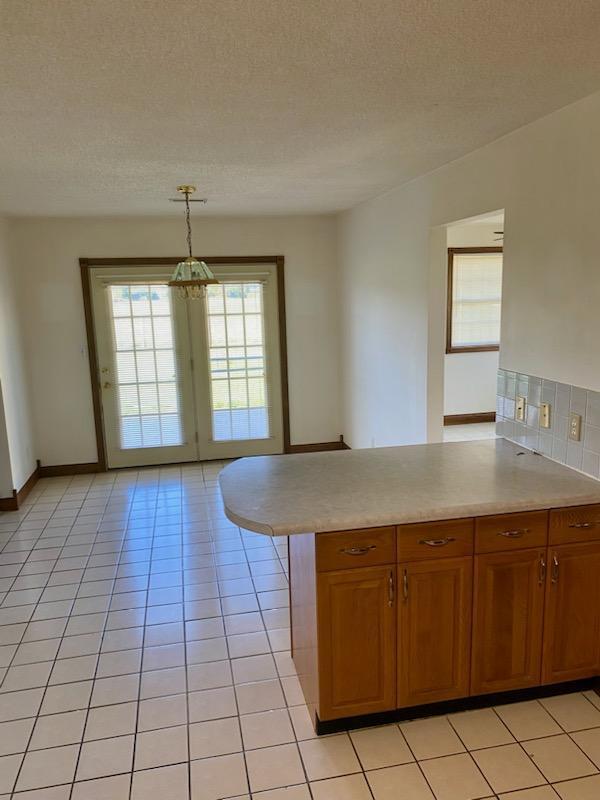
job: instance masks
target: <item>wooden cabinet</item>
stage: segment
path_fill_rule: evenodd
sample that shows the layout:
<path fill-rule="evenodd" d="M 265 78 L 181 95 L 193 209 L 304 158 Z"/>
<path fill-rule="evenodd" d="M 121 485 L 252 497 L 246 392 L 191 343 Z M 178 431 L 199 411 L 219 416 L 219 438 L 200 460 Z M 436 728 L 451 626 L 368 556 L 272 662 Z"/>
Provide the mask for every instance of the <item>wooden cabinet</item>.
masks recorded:
<path fill-rule="evenodd" d="M 581 507 L 326 533 L 292 536 L 289 543 L 291 594 L 292 653 L 313 722 L 325 722 L 473 696 L 510 691 L 600 676 L 600 504 Z"/>
<path fill-rule="evenodd" d="M 546 590 L 546 603 L 542 679 L 545 684 L 580 679 L 600 674 L 600 541 L 584 544 L 563 545 L 549 548 L 549 572 Z"/>
<path fill-rule="evenodd" d="M 500 552 L 518 549 L 528 549 L 546 546 L 548 539 L 548 511 L 536 511 L 522 513 L 495 515 L 486 517 L 482 517 L 475 520 L 475 553 L 481 553 Z"/>
<path fill-rule="evenodd" d="M 398 557 L 399 562 L 418 561 L 472 555 L 473 551 L 473 519 L 461 519 L 457 520 L 403 525 L 397 528 Z"/>
<path fill-rule="evenodd" d="M 456 558 L 439 558 L 421 562 L 401 564 L 398 569 L 399 586 L 398 609 L 399 624 L 398 641 L 398 703 L 400 707 L 424 704 L 467 696 L 469 691 L 471 629 L 472 581 L 473 562 L 471 557 Z"/>
<path fill-rule="evenodd" d="M 316 541 L 316 571 L 343 570 L 353 568 L 358 568 L 395 563 L 395 555 L 396 541 L 394 527 L 377 528 L 319 534 Z"/>
<path fill-rule="evenodd" d="M 554 510 L 550 512 L 549 529 L 549 542 L 551 546 L 600 540 L 600 505 L 588 505 Z"/>
<path fill-rule="evenodd" d="M 475 695 L 535 686 L 540 684 L 545 581 L 547 566 L 546 548 L 476 555 L 475 561 L 471 694 Z"/>
<path fill-rule="evenodd" d="M 317 602 L 319 697 L 318 713 L 321 720 L 326 720 L 396 709 L 396 566 L 391 565 L 320 573 L 317 577 Z"/>

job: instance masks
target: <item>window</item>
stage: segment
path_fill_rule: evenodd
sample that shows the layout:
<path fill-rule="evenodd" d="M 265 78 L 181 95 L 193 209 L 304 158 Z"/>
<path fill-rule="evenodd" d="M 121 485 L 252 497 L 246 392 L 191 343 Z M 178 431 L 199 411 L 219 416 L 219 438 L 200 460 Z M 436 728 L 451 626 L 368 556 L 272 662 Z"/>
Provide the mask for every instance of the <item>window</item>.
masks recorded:
<path fill-rule="evenodd" d="M 502 276 L 502 248 L 491 248 L 452 248 L 448 249 L 449 267 L 448 292 L 447 353 L 499 350 Z"/>
<path fill-rule="evenodd" d="M 222 283 L 209 286 L 207 292 L 210 384 L 211 396 L 213 441 L 264 439 L 270 437 L 265 364 L 265 355 L 263 284 L 257 281 Z"/>
<path fill-rule="evenodd" d="M 110 286 L 110 301 L 116 362 L 117 386 L 121 449 L 130 449 L 181 445 L 183 441 L 180 410 L 176 356 L 173 334 L 170 288 L 162 284 L 120 284 Z"/>

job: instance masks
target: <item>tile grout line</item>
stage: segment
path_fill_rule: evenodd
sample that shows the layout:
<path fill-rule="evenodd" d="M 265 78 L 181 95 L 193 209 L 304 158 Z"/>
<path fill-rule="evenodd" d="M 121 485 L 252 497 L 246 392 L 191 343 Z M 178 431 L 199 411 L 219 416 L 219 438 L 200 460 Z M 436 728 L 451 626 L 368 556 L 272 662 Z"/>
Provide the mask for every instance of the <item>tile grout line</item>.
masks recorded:
<path fill-rule="evenodd" d="M 44 687 L 32 687 L 33 689 L 37 688 L 41 688 L 42 692 L 39 705 L 37 707 L 37 711 L 34 718 L 34 722 L 25 747 L 25 751 L 23 753 L 23 758 L 21 759 L 19 767 L 15 775 L 12 785 L 12 791 L 15 792 L 26 758 L 29 752 L 29 746 L 32 740 L 36 726 L 40 717 L 40 712 L 42 708 L 46 695 L 53 669 L 56 662 L 56 656 L 55 656 L 52 667 L 49 674 Z M 13 660 L 17 653 L 20 646 L 23 642 L 25 636 L 30 623 L 33 621 L 33 617 L 37 608 L 38 604 L 40 604 L 41 598 L 43 595 L 43 590 L 38 601 L 38 603 L 36 603 L 28 622 L 25 627 L 19 644 L 13 656 Z M 67 545 L 68 537 L 71 531 L 74 526 L 75 522 L 74 521 L 69 530 L 69 534 L 66 535 L 65 543 L 61 549 L 60 553 L 54 561 L 54 566 L 50 569 L 46 583 L 44 588 L 46 587 L 51 578 L 54 568 L 60 559 L 60 555 L 62 554 L 63 550 Z M 64 632 L 68 624 L 68 616 L 65 620 L 65 626 L 63 629 L 63 633 L 60 638 L 61 643 L 64 637 Z M 44 528 L 40 534 L 41 539 L 45 528 Z M 3 683 L 8 674 L 8 669 L 3 681 Z M 73 482 L 70 480 L 66 488 Z M 27 563 L 27 559 L 23 564 L 23 566 Z M 57 654 L 60 648 L 60 644 L 57 651 Z M 27 717 L 23 719 L 30 719 L 30 717 Z M 83 575 L 83 569 L 82 571 L 82 577 Z M 43 663 L 42 661 L 37 663 Z M 14 691 L 20 691 L 19 689 Z M 87 491 L 86 494 L 87 497 Z"/>
<path fill-rule="evenodd" d="M 148 594 L 152 570 L 152 555 L 154 547 L 156 523 L 156 512 L 158 504 L 158 499 L 160 495 L 160 471 L 158 475 L 156 498 L 154 505 L 154 512 L 152 518 L 152 532 L 150 548 L 150 559 L 148 565 L 148 572 L 146 578 L 146 601 L 144 609 L 144 621 L 142 627 L 141 654 L 141 659 L 139 667 L 136 711 L 135 716 L 135 729 L 133 743 L 133 748 L 129 780 L 129 786 L 128 797 L 131 799 L 133 795 L 133 788 L 134 774 L 137 752 L 139 725 L 140 707 L 142 700 L 142 681 L 144 661 L 144 655 L 147 631 L 148 607 Z M 136 491 L 139 486 L 139 477 L 136 486 Z"/>
<path fill-rule="evenodd" d="M 180 534 L 181 558 L 181 591 L 183 611 L 183 649 L 185 684 L 186 734 L 187 758 L 187 785 L 188 797 L 192 798 L 191 760 L 192 756 L 190 728 L 191 724 L 191 719 L 189 702 L 190 692 L 189 687 L 187 622 L 186 618 L 185 605 L 187 601 L 185 570 L 185 539 L 183 526 L 184 518 L 183 487 L 184 479 L 183 473 L 180 469 L 180 481 L 182 485 L 182 494 L 180 506 L 181 516 L 181 530 Z"/>
<path fill-rule="evenodd" d="M 451 715 L 446 715 L 446 720 L 450 725 L 459 740 L 465 749 L 465 754 L 467 754 L 487 786 L 489 787 L 493 794 L 496 794 L 479 765 L 473 757 L 471 752 L 457 729 L 452 723 Z M 512 738 L 512 733 L 508 731 Z"/>
<path fill-rule="evenodd" d="M 72 784 L 69 794 L 69 800 L 72 798 L 76 783 L 78 770 L 82 752 L 85 744 L 86 744 L 85 735 L 90 713 L 91 705 L 99 667 L 102 654 L 102 648 L 110 611 L 110 606 L 112 601 L 113 593 L 111 593 L 105 620 L 100 639 L 96 663 L 87 706 L 85 710 L 85 717 L 81 740 L 74 770 Z M 121 545 L 118 552 L 118 557 L 117 566 L 120 561 L 120 559 L 126 539 L 126 529 L 121 539 Z M 116 479 L 112 484 L 107 505 L 114 490 Z M 131 514 L 131 509 L 133 502 L 129 503 L 128 521 Z"/>
<path fill-rule="evenodd" d="M 269 637 L 268 628 L 264 616 L 264 610 L 261 606 L 255 581 L 255 577 L 250 567 L 250 563 L 248 560 L 248 568 L 258 606 L 260 616 L 270 649 L 270 653 L 274 664 L 279 686 L 286 704 L 285 710 L 294 735 L 296 752 L 305 777 L 306 785 L 311 799 L 314 797 L 306 766 L 301 751 L 289 709 L 290 708 L 278 667 L 271 648 L 271 642 Z M 271 541 L 271 545 L 275 551 L 277 558 L 285 576 L 289 588 L 289 574 L 286 572 L 279 553 L 275 545 Z M 247 559 L 247 550 L 243 533 L 244 529 L 240 529 L 242 537 L 242 543 Z M 287 610 L 288 620 L 291 629 L 290 609 L 288 604 Z"/>
<path fill-rule="evenodd" d="M 53 662 L 53 665 L 48 676 L 45 687 L 43 689 L 41 700 L 35 718 L 25 751 L 13 783 L 13 792 L 16 790 L 26 758 L 29 752 L 29 744 L 31 743 L 38 721 L 42 715 L 40 713 L 42 709 L 43 705 L 49 685 L 49 681 L 57 661 L 57 656 L 60 649 L 60 644 Z M 70 618 L 70 613 L 66 618 L 65 626 L 63 630 L 63 633 L 60 638 L 61 644 L 65 637 L 64 632 L 66 631 Z M 78 585 L 81 585 L 85 571 L 85 566 L 82 570 L 81 580 L 80 580 Z M 92 555 L 92 546 L 86 562 L 88 562 Z M 68 541 L 68 533 L 65 544 L 61 550 L 61 555 L 63 549 L 67 546 L 66 542 Z M 60 559 L 60 554 L 55 561 L 55 567 Z M 54 567 L 50 571 L 48 581 L 50 580 Z M 74 522 L 70 529 L 71 531 L 73 528 L 75 523 Z M 32 617 L 34 616 L 35 610 L 33 611 Z M 71 608 L 71 610 L 74 604 L 74 599 Z M 27 628 L 26 628 L 23 635 L 25 635 Z M 91 481 L 89 485 L 93 485 Z M 29 621 L 33 621 L 31 617 Z M 88 491 L 89 493 L 89 486 Z M 87 498 L 87 491 L 86 496 Z"/>

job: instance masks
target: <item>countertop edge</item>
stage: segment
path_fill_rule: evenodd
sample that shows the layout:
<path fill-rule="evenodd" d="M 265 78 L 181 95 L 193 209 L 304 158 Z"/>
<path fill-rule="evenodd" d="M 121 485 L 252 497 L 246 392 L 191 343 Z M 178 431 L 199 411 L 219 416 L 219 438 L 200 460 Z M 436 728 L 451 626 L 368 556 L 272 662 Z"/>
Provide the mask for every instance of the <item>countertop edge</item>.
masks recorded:
<path fill-rule="evenodd" d="M 270 537 L 410 524 L 600 504 L 600 482 L 503 439 L 417 445 L 242 459 L 226 466 L 218 477 L 225 516 L 236 526 Z"/>
<path fill-rule="evenodd" d="M 600 503 L 600 496 L 597 494 L 588 496 L 557 498 L 554 504 L 526 502 L 476 504 L 457 508 L 441 508 L 433 512 L 417 513 L 366 518 L 362 519 L 317 522 L 313 525 L 284 524 L 271 526 L 245 518 L 232 511 L 224 504 L 224 511 L 229 520 L 244 529 L 271 537 L 305 534 L 311 532 L 323 533 L 346 530 L 357 530 L 365 528 L 410 524 L 514 513 L 526 511 L 537 511 L 596 504 Z"/>
<path fill-rule="evenodd" d="M 224 502 L 223 506 L 226 517 L 232 522 L 242 528 L 271 537 L 286 535 L 288 534 L 275 532 L 269 525 L 259 523 L 245 519 L 229 509 Z"/>

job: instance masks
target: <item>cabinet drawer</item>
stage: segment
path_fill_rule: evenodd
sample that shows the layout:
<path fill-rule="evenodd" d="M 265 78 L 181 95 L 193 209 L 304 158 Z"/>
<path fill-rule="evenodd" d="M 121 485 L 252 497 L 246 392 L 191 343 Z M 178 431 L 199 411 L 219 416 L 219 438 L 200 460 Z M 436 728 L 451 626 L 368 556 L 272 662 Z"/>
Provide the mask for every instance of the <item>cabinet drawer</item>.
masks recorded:
<path fill-rule="evenodd" d="M 397 528 L 398 559 L 400 562 L 409 561 L 419 561 L 431 558 L 455 557 L 473 554 L 473 519 L 462 519 L 446 521 L 404 525 Z"/>
<path fill-rule="evenodd" d="M 318 534 L 316 538 L 316 567 L 319 572 L 385 564 L 395 564 L 395 529 L 391 527 L 376 528 Z"/>
<path fill-rule="evenodd" d="M 537 511 L 476 518 L 475 523 L 475 553 L 484 553 L 546 546 L 548 537 L 548 511 Z"/>
<path fill-rule="evenodd" d="M 587 505 L 550 511 L 550 545 L 556 545 L 600 540 L 600 505 Z"/>

